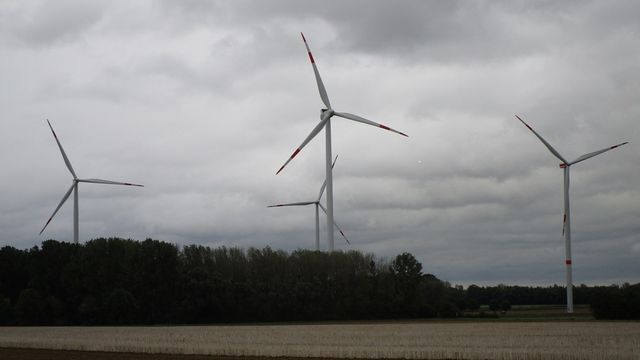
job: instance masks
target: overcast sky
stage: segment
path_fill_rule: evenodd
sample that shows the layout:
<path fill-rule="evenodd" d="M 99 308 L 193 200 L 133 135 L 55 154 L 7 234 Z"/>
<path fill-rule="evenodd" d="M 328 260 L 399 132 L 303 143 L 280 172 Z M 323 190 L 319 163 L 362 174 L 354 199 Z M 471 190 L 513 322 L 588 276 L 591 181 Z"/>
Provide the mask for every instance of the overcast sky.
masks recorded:
<path fill-rule="evenodd" d="M 305 32 L 334 108 L 381 122 L 408 134 L 409 138 L 339 118 L 332 119 L 333 153 L 340 155 L 334 171 L 335 218 L 350 238 L 351 247 L 336 236 L 336 249 L 355 249 L 389 258 L 403 252 L 413 252 L 427 272 L 456 284 L 564 284 L 562 172 L 555 157 L 513 115 L 518 114 L 569 159 L 627 140 L 629 144 L 571 167 L 571 186 L 574 283 L 603 284 L 640 281 L 640 1 L 322 1 L 1 1 L 0 7 L 0 245 L 29 248 L 47 239 L 72 240 L 73 202 L 71 197 L 42 235 L 38 233 L 72 182 L 45 119 L 50 119 L 78 176 L 141 183 L 145 188 L 80 184 L 80 241 L 99 237 L 152 238 L 182 245 L 194 244 L 284 249 L 315 248 L 314 211 L 312 207 L 266 209 L 272 203 L 314 200 L 324 179 L 324 133 L 319 134 L 278 176 L 274 174 L 317 123 L 322 105 L 300 32 Z M 326 249 L 325 220 L 321 221 L 321 246 Z"/>

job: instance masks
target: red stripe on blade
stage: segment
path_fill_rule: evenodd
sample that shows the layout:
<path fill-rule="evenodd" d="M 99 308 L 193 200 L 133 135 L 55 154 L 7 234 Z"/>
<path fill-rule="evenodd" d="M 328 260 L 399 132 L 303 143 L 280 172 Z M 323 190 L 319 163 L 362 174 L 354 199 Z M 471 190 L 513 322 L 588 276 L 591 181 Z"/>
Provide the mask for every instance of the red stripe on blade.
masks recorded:
<path fill-rule="evenodd" d="M 570 260 L 567 260 L 565 261 L 566 265 L 571 265 L 572 264 L 572 260 L 568 259 Z"/>
<path fill-rule="evenodd" d="M 390 128 L 384 125 L 380 124 L 379 127 L 386 130 L 391 130 Z"/>
<path fill-rule="evenodd" d="M 308 52 L 309 57 L 312 64 L 316 63 L 315 62 L 313 56 L 311 52 Z"/>
<path fill-rule="evenodd" d="M 300 148 L 296 149 L 290 158 L 292 159 L 300 152 Z"/>

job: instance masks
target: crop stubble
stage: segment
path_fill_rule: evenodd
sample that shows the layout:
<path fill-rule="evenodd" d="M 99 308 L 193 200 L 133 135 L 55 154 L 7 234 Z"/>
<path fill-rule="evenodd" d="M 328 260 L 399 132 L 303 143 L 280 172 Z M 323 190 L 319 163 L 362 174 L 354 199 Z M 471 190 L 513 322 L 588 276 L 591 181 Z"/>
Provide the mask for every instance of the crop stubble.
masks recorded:
<path fill-rule="evenodd" d="M 136 327 L 0 327 L 0 347 L 138 353 L 189 354 L 246 357 L 284 357 L 348 358 L 471 359 L 640 359 L 640 322 L 569 322 L 497 323 L 487 322 L 435 323 L 428 322 L 400 324 L 357 324 L 218 326 Z"/>

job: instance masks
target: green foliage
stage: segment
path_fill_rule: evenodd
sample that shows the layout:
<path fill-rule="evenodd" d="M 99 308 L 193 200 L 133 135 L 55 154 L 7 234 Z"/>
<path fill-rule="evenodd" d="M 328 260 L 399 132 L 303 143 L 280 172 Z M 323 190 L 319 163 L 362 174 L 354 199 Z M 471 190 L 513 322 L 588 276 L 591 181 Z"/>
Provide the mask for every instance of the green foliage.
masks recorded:
<path fill-rule="evenodd" d="M 617 286 L 601 287 L 597 289 L 598 295 L 594 297 L 594 300 L 591 305 L 593 314 L 597 319 L 632 319 L 636 320 L 640 319 L 640 283 L 633 285 L 625 284 L 621 287 Z"/>
<path fill-rule="evenodd" d="M 566 288 L 555 285 L 550 287 L 529 287 L 501 285 L 490 287 L 481 287 L 471 284 L 466 291 L 466 303 L 468 304 L 472 301 L 478 304 L 488 305 L 490 310 L 494 312 L 500 311 L 505 312 L 511 310 L 511 305 L 558 305 L 566 303 Z M 631 285 L 626 284 L 622 286 L 614 285 L 589 287 L 585 285 L 574 287 L 574 304 L 590 304 L 593 315 L 596 319 L 640 319 L 640 284 Z M 466 309 L 473 310 L 469 305 Z"/>
<path fill-rule="evenodd" d="M 10 298 L 6 297 L 0 293 L 0 324 L 8 324 L 12 322 L 13 320 L 13 307 L 12 309 Z"/>
<path fill-rule="evenodd" d="M 480 308 L 480 304 L 474 299 L 472 298 L 470 298 L 466 300 L 465 305 L 466 305 L 465 308 L 473 312 L 477 312 Z"/>
<path fill-rule="evenodd" d="M 489 309 L 494 312 L 498 311 L 500 307 L 499 305 L 499 301 L 496 299 L 492 299 L 489 303 Z"/>
<path fill-rule="evenodd" d="M 356 251 L 326 253 L 317 251 L 299 250 L 289 253 L 267 247 L 262 249 L 214 248 L 196 245 L 182 247 L 150 239 L 139 241 L 111 238 L 99 238 L 81 245 L 49 240 L 37 247 L 21 250 L 6 246 L 0 249 L 0 325 L 36 325 L 169 324 L 243 322 L 340 320 L 406 318 L 459 317 L 465 308 L 476 312 L 481 305 L 489 304 L 492 311 L 508 311 L 512 304 L 562 304 L 564 300 L 564 287 L 534 288 L 514 286 L 479 287 L 472 285 L 466 290 L 459 286 L 454 287 L 432 275 L 422 273 L 423 267 L 412 254 L 406 253 L 398 255 L 390 262 Z M 620 287 L 576 287 L 574 293 L 578 303 L 590 303 L 597 318 L 639 318 L 640 284 Z"/>
<path fill-rule="evenodd" d="M 79 324 L 86 325 L 96 325 L 102 323 L 100 315 L 101 315 L 101 309 L 95 298 L 89 295 L 84 297 L 82 301 L 77 310 L 77 316 Z"/>
<path fill-rule="evenodd" d="M 422 266 L 412 254 L 406 252 L 397 256 L 392 263 L 391 267 L 394 275 L 404 281 L 412 282 L 416 281 L 420 277 L 422 270 Z"/>
<path fill-rule="evenodd" d="M 32 288 L 29 288 L 22 290 L 16 303 L 15 308 L 16 315 L 18 319 L 19 324 L 24 325 L 39 325 L 46 324 L 45 317 L 45 301 L 37 290 Z"/>
<path fill-rule="evenodd" d="M 444 318 L 454 318 L 460 316 L 460 311 L 456 305 L 452 302 L 445 302 L 441 304 L 439 311 L 439 315 Z"/>
<path fill-rule="evenodd" d="M 5 246 L 0 249 L 0 293 L 8 297 L 12 303 L 15 303 L 21 291 L 27 287 L 30 278 L 28 265 L 29 261 L 29 250 L 22 251 L 9 246 Z"/>
<path fill-rule="evenodd" d="M 138 309 L 137 303 L 135 297 L 127 290 L 120 288 L 116 288 L 106 296 L 103 310 L 105 317 L 105 322 L 114 325 L 125 325 L 134 323 Z"/>
<path fill-rule="evenodd" d="M 289 253 L 267 247 L 262 249 L 216 248 L 194 245 L 179 248 L 175 245 L 150 239 L 140 241 L 112 238 L 99 238 L 81 245 L 49 240 L 34 248 L 22 251 L 9 247 L 0 248 L 0 268 L 0 293 L 7 294 L 0 297 L 0 323 L 5 324 L 75 324 L 96 325 L 241 322 L 278 321 L 339 320 L 437 316 L 447 298 L 445 285 L 433 275 L 422 275 L 422 265 L 409 252 L 398 255 L 390 264 L 373 256 L 356 251 L 326 253 L 315 251 L 299 250 Z"/>
<path fill-rule="evenodd" d="M 500 311 L 505 312 L 511 310 L 511 303 L 507 300 L 502 300 L 501 302 L 500 300 L 499 307 Z"/>

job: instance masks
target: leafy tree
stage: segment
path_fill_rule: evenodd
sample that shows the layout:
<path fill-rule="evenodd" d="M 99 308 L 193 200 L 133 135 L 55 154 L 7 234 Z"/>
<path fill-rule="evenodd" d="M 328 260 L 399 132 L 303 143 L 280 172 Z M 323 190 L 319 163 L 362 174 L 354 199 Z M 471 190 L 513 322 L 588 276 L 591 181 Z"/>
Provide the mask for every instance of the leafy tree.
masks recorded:
<path fill-rule="evenodd" d="M 102 309 L 95 298 L 89 295 L 84 297 L 82 301 L 77 310 L 77 317 L 80 324 L 87 325 L 94 325 L 103 324 L 101 315 Z"/>
<path fill-rule="evenodd" d="M 501 312 L 506 312 L 510 310 L 511 310 L 511 303 L 507 300 L 501 300 L 499 304 L 499 308 Z"/>
<path fill-rule="evenodd" d="M 495 313 L 496 312 L 500 309 L 500 304 L 499 300 L 495 299 L 492 299 L 489 303 L 489 309 Z"/>
<path fill-rule="evenodd" d="M 466 308 L 471 311 L 473 312 L 477 312 L 480 308 L 480 305 L 475 299 L 471 298 L 466 300 Z"/>
<path fill-rule="evenodd" d="M 13 309 L 11 305 L 11 302 L 9 298 L 0 293 L 0 325 L 10 325 L 13 321 Z"/>
<path fill-rule="evenodd" d="M 399 310 L 399 315 L 403 317 L 415 317 L 419 314 L 422 301 L 423 293 L 420 288 L 421 277 L 422 273 L 422 264 L 419 263 L 411 253 L 403 253 L 395 257 L 391 265 L 396 284 L 396 290 L 394 304 Z"/>
<path fill-rule="evenodd" d="M 441 317 L 446 318 L 452 318 L 457 317 L 460 315 L 460 311 L 458 307 L 457 307 L 455 303 L 448 301 L 446 301 L 440 305 L 439 314 Z"/>
<path fill-rule="evenodd" d="M 30 275 L 28 269 L 28 264 L 30 255 L 28 250 L 24 251 L 8 246 L 0 247 L 0 292 L 9 298 L 14 304 L 23 289 L 27 288 L 30 279 Z"/>
<path fill-rule="evenodd" d="M 47 324 L 84 324 L 89 325 L 112 324 L 144 324 L 330 320 L 445 317 L 461 316 L 461 309 L 478 310 L 479 306 L 488 304 L 493 311 L 508 310 L 512 304 L 564 304 L 565 288 L 557 285 L 549 287 L 495 286 L 483 287 L 472 285 L 465 289 L 442 281 L 432 274 L 423 274 L 423 267 L 411 253 L 402 253 L 390 261 L 356 251 L 326 253 L 317 251 L 299 250 L 290 253 L 269 248 L 247 249 L 193 245 L 180 248 L 173 244 L 150 239 L 143 241 L 114 238 L 101 238 L 78 244 L 48 240 L 33 248 L 21 250 L 6 246 L 0 249 L 0 324 L 42 325 Z M 577 303 L 591 303 L 595 317 L 605 319 L 638 319 L 640 308 L 640 284 L 619 286 L 597 287 L 577 286 L 574 293 Z"/>
<path fill-rule="evenodd" d="M 603 287 L 595 289 L 598 295 L 594 297 L 591 307 L 594 315 L 597 319 L 640 319 L 640 283 L 633 285 L 625 284 L 621 287 L 617 286 Z"/>
<path fill-rule="evenodd" d="M 127 290 L 121 288 L 117 288 L 112 291 L 109 294 L 106 298 L 103 310 L 108 324 L 119 325 L 125 325 L 134 323 L 138 310 L 138 306 L 135 297 Z"/>
<path fill-rule="evenodd" d="M 392 263 L 392 267 L 394 275 L 404 281 L 415 282 L 420 277 L 422 270 L 422 266 L 412 254 L 406 252 L 396 256 L 396 257 Z"/>
<path fill-rule="evenodd" d="M 26 325 L 40 325 L 45 324 L 46 315 L 45 310 L 46 303 L 38 291 L 32 288 L 29 288 L 22 290 L 16 303 L 15 310 L 17 318 L 19 324 Z"/>
<path fill-rule="evenodd" d="M 432 274 L 422 275 L 420 287 L 423 297 L 420 310 L 419 308 L 419 317 L 426 318 L 436 317 L 442 312 L 443 304 L 448 301 L 447 290 L 447 285 Z"/>

